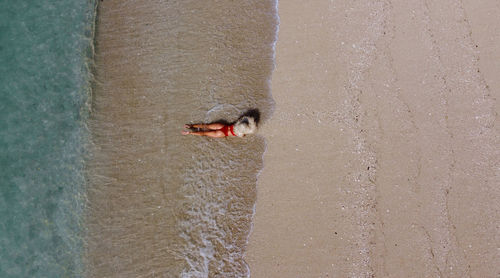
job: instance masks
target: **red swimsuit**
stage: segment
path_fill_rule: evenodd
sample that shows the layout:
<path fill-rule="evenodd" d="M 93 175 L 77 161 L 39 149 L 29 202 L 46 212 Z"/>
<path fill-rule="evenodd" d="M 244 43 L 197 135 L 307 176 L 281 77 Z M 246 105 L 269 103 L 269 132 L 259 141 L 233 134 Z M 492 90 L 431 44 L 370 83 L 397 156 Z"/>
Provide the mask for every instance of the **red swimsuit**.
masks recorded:
<path fill-rule="evenodd" d="M 225 125 L 224 127 L 220 129 L 224 133 L 226 137 L 229 136 L 229 130 L 233 136 L 238 136 L 234 133 L 233 129 L 233 125 Z"/>

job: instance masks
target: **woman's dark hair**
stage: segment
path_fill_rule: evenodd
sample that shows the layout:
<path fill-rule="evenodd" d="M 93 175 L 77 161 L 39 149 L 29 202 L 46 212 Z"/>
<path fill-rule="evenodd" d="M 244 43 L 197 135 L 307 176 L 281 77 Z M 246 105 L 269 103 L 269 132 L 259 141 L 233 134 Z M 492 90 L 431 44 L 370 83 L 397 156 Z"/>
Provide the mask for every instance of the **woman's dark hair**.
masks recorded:
<path fill-rule="evenodd" d="M 243 116 L 252 117 L 255 121 L 256 125 L 260 124 L 259 123 L 260 117 L 260 111 L 257 109 L 252 109 L 247 111 L 242 115 Z M 247 122 L 248 124 L 248 121 Z"/>

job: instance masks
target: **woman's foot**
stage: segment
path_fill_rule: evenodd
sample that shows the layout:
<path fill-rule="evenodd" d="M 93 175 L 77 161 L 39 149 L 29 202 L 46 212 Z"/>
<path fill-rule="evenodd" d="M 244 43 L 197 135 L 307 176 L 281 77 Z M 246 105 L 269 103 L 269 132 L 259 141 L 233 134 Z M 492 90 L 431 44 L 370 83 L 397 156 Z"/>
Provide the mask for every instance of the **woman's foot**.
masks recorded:
<path fill-rule="evenodd" d="M 192 127 L 192 125 L 190 124 L 186 124 L 185 123 L 184 128 L 189 129 L 193 128 Z"/>
<path fill-rule="evenodd" d="M 188 131 L 182 131 L 181 134 L 183 135 L 187 135 L 191 133 Z"/>

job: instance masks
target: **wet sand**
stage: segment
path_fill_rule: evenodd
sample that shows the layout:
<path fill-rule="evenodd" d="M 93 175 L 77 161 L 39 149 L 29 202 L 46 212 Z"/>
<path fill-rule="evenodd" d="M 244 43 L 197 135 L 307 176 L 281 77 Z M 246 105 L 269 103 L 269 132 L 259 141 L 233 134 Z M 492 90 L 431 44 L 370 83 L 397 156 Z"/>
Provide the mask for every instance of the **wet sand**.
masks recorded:
<path fill-rule="evenodd" d="M 272 80 L 272 93 L 277 107 L 271 119 L 261 128 L 267 142 L 263 170 L 258 178 L 256 210 L 246 258 L 253 278 L 268 277 L 500 277 L 500 132 L 498 124 L 500 81 L 498 77 L 500 70 L 500 4 L 496 0 L 474 1 L 470 0 L 416 1 L 350 1 L 308 2 L 291 0 L 279 2 L 280 28 L 276 52 L 276 66 Z"/>
<path fill-rule="evenodd" d="M 269 91 L 269 80 L 273 66 L 273 44 L 276 32 L 275 3 L 269 0 L 255 2 L 226 0 L 209 2 L 192 0 L 170 1 L 129 1 L 107 0 L 99 2 L 96 44 L 96 79 L 90 124 L 93 145 L 92 156 L 87 163 L 89 180 L 86 249 L 87 277 L 246 277 L 249 269 L 243 259 L 255 204 L 257 174 L 262 167 L 262 156 L 265 146 L 263 137 L 231 138 L 219 139 L 180 135 L 185 123 L 213 122 L 219 120 L 234 121 L 248 109 L 259 108 L 263 119 L 268 119 L 272 106 Z"/>

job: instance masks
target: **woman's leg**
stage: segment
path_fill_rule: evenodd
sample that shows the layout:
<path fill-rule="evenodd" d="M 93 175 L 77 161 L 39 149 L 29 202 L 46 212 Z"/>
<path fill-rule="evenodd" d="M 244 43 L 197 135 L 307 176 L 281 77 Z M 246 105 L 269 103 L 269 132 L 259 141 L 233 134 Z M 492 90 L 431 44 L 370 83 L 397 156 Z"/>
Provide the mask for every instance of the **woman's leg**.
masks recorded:
<path fill-rule="evenodd" d="M 225 137 L 225 133 L 219 130 L 212 130 L 210 131 L 194 131 L 196 132 L 190 131 L 183 131 L 182 134 L 185 135 L 189 135 L 187 134 L 198 136 L 204 136 L 218 138 Z"/>
<path fill-rule="evenodd" d="M 219 123 L 213 123 L 209 124 L 193 124 L 189 125 L 187 124 L 186 123 L 185 128 L 197 128 L 213 130 L 218 130 L 224 127 L 226 125 Z"/>

